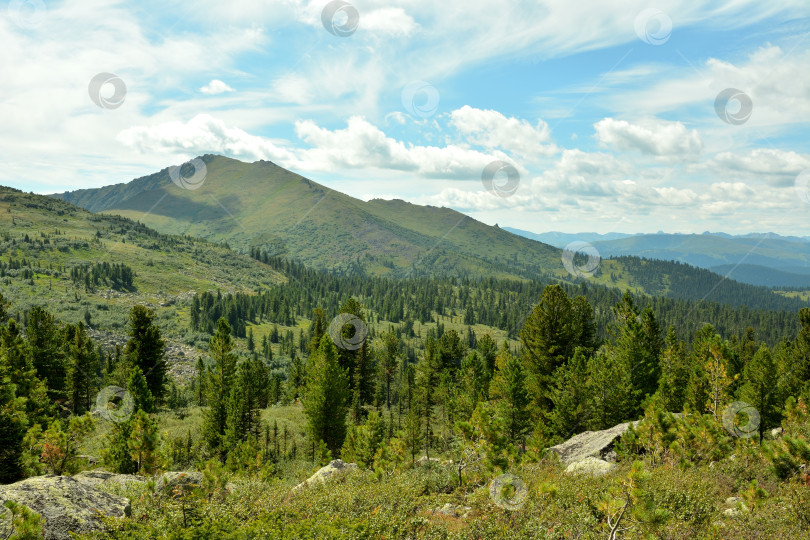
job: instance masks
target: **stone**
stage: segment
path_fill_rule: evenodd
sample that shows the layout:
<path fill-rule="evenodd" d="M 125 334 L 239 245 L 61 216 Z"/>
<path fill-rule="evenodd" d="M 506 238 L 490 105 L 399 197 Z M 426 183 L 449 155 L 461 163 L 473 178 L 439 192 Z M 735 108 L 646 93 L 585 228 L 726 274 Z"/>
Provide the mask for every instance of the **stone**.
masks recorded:
<path fill-rule="evenodd" d="M 295 491 L 317 482 L 323 482 L 327 479 L 341 476 L 358 469 L 357 465 L 353 463 L 346 463 L 339 459 L 337 459 L 332 461 L 327 465 L 321 468 L 308 479 L 294 487 L 292 491 Z"/>
<path fill-rule="evenodd" d="M 598 458 L 602 460 L 608 459 L 615 460 L 615 453 L 612 452 L 615 442 L 628 430 L 631 425 L 636 426 L 640 421 L 622 423 L 609 429 L 598 431 L 586 431 L 575 436 L 565 442 L 549 448 L 558 455 L 562 463 L 566 465 L 582 461 L 589 457 Z"/>
<path fill-rule="evenodd" d="M 178 485 L 184 493 L 190 491 L 194 488 L 199 487 L 205 478 L 201 472 L 193 471 L 170 471 L 162 474 L 157 480 L 155 484 L 155 492 L 164 495 L 171 495 L 174 491 Z"/>
<path fill-rule="evenodd" d="M 471 510 L 471 507 L 464 506 L 458 505 L 454 505 L 450 503 L 446 503 L 444 506 L 435 510 L 435 513 L 441 514 L 446 516 L 466 518 Z"/>
<path fill-rule="evenodd" d="M 118 474 L 103 470 L 98 469 L 94 470 L 81 471 L 72 477 L 78 481 L 97 488 L 103 484 L 108 484 L 113 483 L 121 485 L 125 485 L 134 483 L 141 484 L 145 484 L 147 480 L 145 477 L 128 474 Z"/>
<path fill-rule="evenodd" d="M 565 472 L 571 474 L 589 474 L 592 476 L 597 477 L 602 476 L 611 472 L 618 467 L 616 464 L 591 456 L 579 461 L 571 463 L 567 467 Z"/>
<path fill-rule="evenodd" d="M 70 540 L 71 533 L 84 534 L 107 531 L 100 517 L 104 516 L 119 518 L 128 517 L 131 512 L 130 500 L 113 495 L 68 476 L 47 475 L 29 478 L 13 484 L 0 486 L 0 505 L 9 500 L 22 504 L 43 517 L 44 521 L 44 539 L 49 540 Z M 2 522 L 7 520 L 10 513 L 4 513 L 0 519 L 0 532 L 4 526 Z"/>

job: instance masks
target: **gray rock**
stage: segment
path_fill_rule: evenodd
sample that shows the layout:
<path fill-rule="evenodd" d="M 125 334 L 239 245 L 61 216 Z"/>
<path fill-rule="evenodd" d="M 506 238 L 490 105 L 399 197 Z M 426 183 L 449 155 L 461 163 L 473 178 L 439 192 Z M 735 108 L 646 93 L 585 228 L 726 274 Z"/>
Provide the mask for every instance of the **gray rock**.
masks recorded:
<path fill-rule="evenodd" d="M 415 465 L 418 466 L 423 466 L 429 464 L 439 464 L 440 459 L 434 458 L 429 458 L 425 456 L 423 456 L 416 460 Z"/>
<path fill-rule="evenodd" d="M 147 480 L 145 477 L 127 474 L 118 474 L 98 469 L 79 472 L 72 477 L 78 481 L 94 487 L 98 487 L 105 483 L 109 484 L 113 483 L 123 485 L 135 483 L 140 484 L 145 484 Z"/>
<path fill-rule="evenodd" d="M 358 469 L 357 465 L 353 463 L 346 463 L 339 459 L 337 459 L 332 461 L 327 465 L 321 468 L 308 479 L 294 487 L 292 491 L 296 491 L 317 482 L 323 482 L 327 479 L 341 476 Z"/>
<path fill-rule="evenodd" d="M 464 518 L 468 517 L 471 507 L 464 506 L 458 505 L 454 505 L 450 503 L 446 503 L 444 506 L 435 510 L 435 513 L 453 517 L 460 517 Z"/>
<path fill-rule="evenodd" d="M 204 477 L 201 472 L 193 471 L 175 471 L 173 472 L 165 472 L 158 478 L 155 484 L 155 492 L 164 495 L 171 495 L 175 489 L 179 485 L 183 493 L 188 492 L 202 484 Z"/>
<path fill-rule="evenodd" d="M 11 511 L 5 507 L 4 502 L 1 498 L 0 500 L 0 538 L 6 539 L 10 537 L 13 531 L 13 527 L 12 520 L 13 517 Z"/>
<path fill-rule="evenodd" d="M 589 456 L 582 460 L 575 462 L 569 464 L 565 472 L 571 474 L 589 474 L 595 477 L 602 476 L 611 472 L 618 467 L 617 465 L 595 457 Z"/>
<path fill-rule="evenodd" d="M 612 451 L 615 441 L 623 435 L 631 425 L 636 426 L 640 421 L 634 421 L 621 424 L 605 430 L 591 432 L 587 431 L 577 435 L 565 442 L 548 449 L 558 454 L 562 463 L 568 465 L 572 463 L 580 462 L 589 457 L 615 459 L 615 455 Z"/>
<path fill-rule="evenodd" d="M 130 501 L 123 497 L 115 496 L 78 481 L 71 477 L 49 475 L 30 478 L 13 484 L 0 486 L 0 502 L 11 500 L 24 505 L 41 515 L 45 522 L 44 529 L 46 540 L 67 540 L 71 538 L 70 532 L 83 534 L 106 531 L 100 515 L 120 518 L 129 516 L 131 511 Z M 0 532 L 3 529 L 2 521 L 7 519 L 8 514 L 4 514 L 5 518 L 0 518 Z"/>

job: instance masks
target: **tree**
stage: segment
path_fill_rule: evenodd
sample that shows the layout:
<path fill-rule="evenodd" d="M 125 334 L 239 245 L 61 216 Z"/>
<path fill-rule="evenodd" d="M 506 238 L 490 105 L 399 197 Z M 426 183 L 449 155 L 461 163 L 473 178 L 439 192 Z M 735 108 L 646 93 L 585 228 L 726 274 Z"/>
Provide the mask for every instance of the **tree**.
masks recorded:
<path fill-rule="evenodd" d="M 765 430 L 771 428 L 779 421 L 780 413 L 777 401 L 776 391 L 778 379 L 777 367 L 770 350 L 764 343 L 744 369 L 745 382 L 741 390 L 741 399 L 756 408 L 760 415 L 759 431 L 760 441 L 764 438 Z"/>
<path fill-rule="evenodd" d="M 220 318 L 217 323 L 216 333 L 209 339 L 209 352 L 214 362 L 214 366 L 206 387 L 209 391 L 207 398 L 210 407 L 205 411 L 203 435 L 210 450 L 220 455 L 221 461 L 225 461 L 224 440 L 228 410 L 228 405 L 236 369 L 236 357 L 233 352 L 234 346 L 230 325 L 224 318 Z"/>
<path fill-rule="evenodd" d="M 41 460 L 53 475 L 61 475 L 65 472 L 75 472 L 75 461 L 78 457 L 78 450 L 82 442 L 95 428 L 95 420 L 89 413 L 82 416 L 72 416 L 68 422 L 67 431 L 64 430 L 62 420 L 58 419 L 53 420 L 46 431 L 41 435 L 37 449 L 41 451 Z"/>
<path fill-rule="evenodd" d="M 160 330 L 154 324 L 155 315 L 153 311 L 141 305 L 135 305 L 130 312 L 130 322 L 129 339 L 125 347 L 125 355 L 130 365 L 139 367 L 146 377 L 150 391 L 157 402 L 161 403 L 164 396 L 166 381 L 167 365 L 164 355 L 165 343 L 161 336 Z"/>
<path fill-rule="evenodd" d="M 64 335 L 66 340 L 65 347 L 68 368 L 67 387 L 71 400 L 74 414 L 81 414 L 90 410 L 94 390 L 96 389 L 96 374 L 99 368 L 99 358 L 93 342 L 88 335 L 84 323 L 80 322 L 75 326 L 69 325 L 65 326 Z"/>
<path fill-rule="evenodd" d="M 573 434 L 584 430 L 590 426 L 592 413 L 592 400 L 590 395 L 591 387 L 589 383 L 588 358 L 586 350 L 581 348 L 576 350 L 572 358 L 568 363 L 557 370 L 551 396 L 554 407 L 549 415 L 549 419 L 553 434 L 559 438 L 565 439 Z"/>
<path fill-rule="evenodd" d="M 466 353 L 466 346 L 463 342 L 457 331 L 453 330 L 449 330 L 442 334 L 438 342 L 438 352 L 440 357 L 442 369 L 456 370 L 460 365 L 462 359 Z"/>
<path fill-rule="evenodd" d="M 593 420 L 592 429 L 607 429 L 636 416 L 636 402 L 632 387 L 630 367 L 626 363 L 626 357 L 609 354 L 597 354 L 589 361 L 590 385 L 589 393 L 593 400 Z"/>
<path fill-rule="evenodd" d="M 25 413 L 25 399 L 16 395 L 16 385 L 12 382 L 5 362 L 0 357 L 0 484 L 11 483 L 22 478 L 23 474 L 22 460 L 23 456 L 23 441 L 27 426 L 27 417 Z"/>
<path fill-rule="evenodd" d="M 154 401 L 153 397 L 148 387 L 147 381 L 139 367 L 135 366 L 132 369 L 127 385 L 127 391 L 132 395 L 134 411 L 141 410 L 148 414 L 155 413 Z"/>
<path fill-rule="evenodd" d="M 427 455 L 429 458 L 429 450 L 433 442 L 433 434 L 432 423 L 434 415 L 434 409 L 436 402 L 436 393 L 441 367 L 441 360 L 438 354 L 437 342 L 430 336 L 426 341 L 424 355 L 416 367 L 416 377 L 415 384 L 417 391 L 412 407 L 417 407 L 422 428 L 422 440 Z"/>
<path fill-rule="evenodd" d="M 514 444 L 523 448 L 525 447 L 525 437 L 529 427 L 529 417 L 527 409 L 530 402 L 526 386 L 526 375 L 522 363 L 510 353 L 508 344 L 505 340 L 496 361 L 496 371 L 491 385 L 490 394 L 495 401 L 497 414 L 502 420 L 509 441 Z"/>
<path fill-rule="evenodd" d="M 548 285 L 544 290 L 540 301 L 527 318 L 519 336 L 523 347 L 522 357 L 527 374 L 528 387 L 538 413 L 547 413 L 552 407 L 549 391 L 553 383 L 553 373 L 570 358 L 577 347 L 593 348 L 593 336 L 592 309 L 584 299 L 576 301 L 576 308 L 560 285 Z"/>
<path fill-rule="evenodd" d="M 382 349 L 376 354 L 380 361 L 379 365 L 385 392 L 386 407 L 390 410 L 391 404 L 391 388 L 393 380 L 400 363 L 399 352 L 399 340 L 393 332 L 388 332 L 381 335 Z"/>
<path fill-rule="evenodd" d="M 331 339 L 325 335 L 309 362 L 306 393 L 304 397 L 304 411 L 308 421 L 309 436 L 312 441 L 324 441 L 331 452 L 336 453 L 342 446 L 346 432 L 346 415 L 348 408 L 349 385 L 346 370 L 338 364 L 338 352 Z"/>
<path fill-rule="evenodd" d="M 477 349 L 481 356 L 484 365 L 487 378 L 488 382 L 494 374 L 495 366 L 495 361 L 498 351 L 497 345 L 489 334 L 486 334 L 477 341 Z"/>
<path fill-rule="evenodd" d="M 253 370 L 250 362 L 243 362 L 238 367 L 234 382 L 231 388 L 227 408 L 227 413 L 224 437 L 226 451 L 230 452 L 249 437 L 257 438 L 260 429 L 258 401 L 259 401 L 257 390 L 253 383 Z"/>
<path fill-rule="evenodd" d="M 49 397 L 53 400 L 63 397 L 66 385 L 66 364 L 63 350 L 60 344 L 61 338 L 61 331 L 55 320 L 54 316 L 39 306 L 34 306 L 29 315 L 26 330 L 27 339 L 31 349 L 37 376 L 46 382 Z"/>
<path fill-rule="evenodd" d="M 133 417 L 131 421 L 131 428 L 127 445 L 131 458 L 137 465 L 136 472 L 147 474 L 151 474 L 157 469 L 159 457 L 158 452 L 160 441 L 158 426 L 158 422 L 143 410 L 138 410 Z"/>
<path fill-rule="evenodd" d="M 671 412 L 680 412 L 684 409 L 686 388 L 688 384 L 690 374 L 685 349 L 685 343 L 677 338 L 674 327 L 670 326 L 665 341 L 665 346 L 661 358 L 661 373 L 657 395 L 664 410 Z"/>

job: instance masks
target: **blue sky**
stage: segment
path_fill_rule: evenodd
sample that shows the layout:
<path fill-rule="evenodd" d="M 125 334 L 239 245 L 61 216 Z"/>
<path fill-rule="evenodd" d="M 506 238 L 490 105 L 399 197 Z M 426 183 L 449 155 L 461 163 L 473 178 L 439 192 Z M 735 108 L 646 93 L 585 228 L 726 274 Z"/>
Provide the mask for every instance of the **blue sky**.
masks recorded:
<path fill-rule="evenodd" d="M 601 1 L 588 4 L 566 1 L 515 1 L 498 4 L 461 0 L 356 1 L 339 3 L 303 0 L 171 1 L 151 2 L 12 0 L 0 14 L 0 39 L 4 45 L 0 86 L 0 183 L 41 194 L 124 182 L 205 153 L 219 153 L 249 162 L 265 158 L 335 189 L 363 199 L 382 197 L 455 208 L 483 221 L 535 231 L 655 232 L 752 231 L 807 235 L 810 204 L 810 23 L 806 1 Z M 495 160 L 514 168 L 520 179 L 516 190 L 485 189 L 481 173 Z M 714 99 L 729 87 L 740 91 L 718 114 Z M 91 97 L 90 80 L 105 72 L 107 83 Z M 111 104 L 115 83 L 126 88 L 122 103 Z M 324 10 L 333 16 L 334 34 L 324 24 Z M 356 15 L 357 27 L 347 28 L 346 14 Z M 497 187 L 507 178 L 503 170 L 493 180 Z"/>

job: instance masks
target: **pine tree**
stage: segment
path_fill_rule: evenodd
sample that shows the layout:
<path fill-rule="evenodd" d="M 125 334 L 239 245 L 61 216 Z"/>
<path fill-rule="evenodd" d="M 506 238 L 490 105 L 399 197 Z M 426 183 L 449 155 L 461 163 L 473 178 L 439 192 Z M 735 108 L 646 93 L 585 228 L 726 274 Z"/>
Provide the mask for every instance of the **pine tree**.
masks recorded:
<path fill-rule="evenodd" d="M 491 386 L 490 393 L 496 404 L 496 411 L 504 426 L 509 442 L 521 447 L 525 447 L 525 436 L 529 428 L 529 416 L 527 409 L 530 401 L 526 387 L 526 375 L 522 363 L 510 353 L 508 344 L 505 340 L 496 361 L 496 370 Z"/>
<path fill-rule="evenodd" d="M 66 343 L 65 347 L 67 359 L 68 372 L 67 381 L 67 389 L 71 398 L 74 414 L 81 414 L 90 410 L 93 394 L 96 387 L 96 374 L 99 368 L 99 359 L 94 345 L 87 332 L 83 323 L 79 322 L 76 326 L 68 325 L 64 332 Z"/>
<path fill-rule="evenodd" d="M 677 338 L 674 327 L 670 326 L 665 341 L 665 347 L 661 356 L 661 374 L 657 396 L 664 410 L 671 412 L 682 412 L 684 407 L 686 388 L 688 384 L 690 373 L 686 355 L 684 342 Z"/>
<path fill-rule="evenodd" d="M 780 416 L 776 393 L 778 378 L 777 367 L 770 350 L 763 344 L 745 368 L 744 372 L 745 382 L 741 390 L 741 399 L 756 408 L 760 415 L 759 431 L 760 441 L 762 441 L 766 429 L 771 428 L 779 422 Z"/>
<path fill-rule="evenodd" d="M 141 410 L 148 414 L 155 413 L 154 401 L 153 397 L 148 387 L 147 381 L 139 367 L 135 366 L 132 369 L 127 385 L 127 390 L 133 398 L 134 408 L 135 411 Z"/>
<path fill-rule="evenodd" d="M 382 383 L 385 390 L 385 398 L 386 408 L 390 409 L 391 405 L 391 388 L 396 372 L 400 365 L 399 350 L 399 340 L 394 333 L 388 332 L 381 335 L 382 349 L 378 354 Z"/>
<path fill-rule="evenodd" d="M 566 439 L 574 434 L 585 430 L 591 425 L 592 411 L 592 399 L 590 395 L 591 388 L 588 369 L 589 359 L 585 349 L 576 349 L 574 356 L 568 363 L 557 370 L 551 396 L 554 407 L 549 416 L 549 421 L 554 435 L 559 438 Z"/>
<path fill-rule="evenodd" d="M 136 464 L 136 472 L 148 475 L 153 473 L 157 467 L 158 459 L 158 450 L 160 446 L 160 442 L 158 426 L 158 422 L 143 410 L 138 410 L 132 418 L 130 432 L 127 442 L 127 447 L 131 458 Z"/>
<path fill-rule="evenodd" d="M 34 306 L 29 315 L 26 330 L 27 339 L 31 349 L 37 376 L 46 382 L 50 399 L 55 400 L 65 396 L 66 380 L 66 363 L 63 350 L 60 345 L 61 331 L 55 320 L 54 316 L 39 306 Z"/>
<path fill-rule="evenodd" d="M 607 429 L 625 421 L 631 420 L 636 414 L 636 400 L 632 388 L 631 371 L 624 357 L 611 354 L 597 354 L 589 361 L 590 385 L 589 395 L 593 396 L 593 419 L 592 429 Z"/>
<path fill-rule="evenodd" d="M 4 352 L 0 349 L 0 483 L 4 484 L 15 482 L 23 477 L 23 440 L 27 429 L 28 421 L 25 411 L 25 399 L 16 395 L 16 386 L 12 381 L 8 364 L 3 356 Z M 0 302 L 0 310 L 2 307 L 2 302 Z"/>
<path fill-rule="evenodd" d="M 427 457 L 433 442 L 433 428 L 434 408 L 436 404 L 436 390 L 441 369 L 441 360 L 438 354 L 437 342 L 430 336 L 426 341 L 424 355 L 417 365 L 415 385 L 417 390 L 412 407 L 418 409 L 422 430 L 422 438 Z"/>
<path fill-rule="evenodd" d="M 147 380 L 149 388 L 156 402 L 161 403 L 164 396 L 166 381 L 167 365 L 164 355 L 165 343 L 158 328 L 154 323 L 155 315 L 153 311 L 141 305 L 135 305 L 130 312 L 130 327 L 129 334 L 130 338 L 127 343 L 124 351 L 130 366 L 136 366 L 140 368 Z"/>
<path fill-rule="evenodd" d="M 311 358 L 308 367 L 306 393 L 304 397 L 304 411 L 307 417 L 310 441 L 324 441 L 331 452 L 336 453 L 342 446 L 346 432 L 346 417 L 349 393 L 348 378 L 345 369 L 338 364 L 338 351 L 327 335 L 322 337 L 320 345 Z"/>
<path fill-rule="evenodd" d="M 223 441 L 225 434 L 228 410 L 228 402 L 230 398 L 236 369 L 236 357 L 233 351 L 234 345 L 230 326 L 224 318 L 219 318 L 216 331 L 209 341 L 209 352 L 214 362 L 214 366 L 206 386 L 209 391 L 207 398 L 210 407 L 205 411 L 203 435 L 209 448 L 218 454 L 224 463 L 225 457 Z"/>

